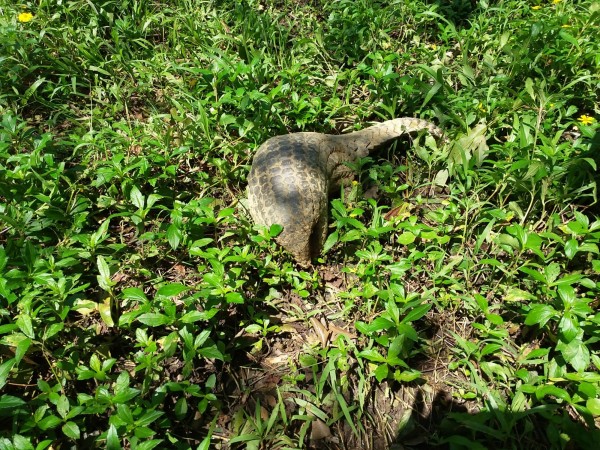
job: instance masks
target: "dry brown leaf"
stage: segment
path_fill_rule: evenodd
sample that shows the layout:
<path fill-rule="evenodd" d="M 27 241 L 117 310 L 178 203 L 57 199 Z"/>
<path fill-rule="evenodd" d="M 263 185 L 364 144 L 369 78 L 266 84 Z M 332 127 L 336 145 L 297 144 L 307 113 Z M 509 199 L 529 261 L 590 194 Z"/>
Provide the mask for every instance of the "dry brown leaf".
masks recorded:
<path fill-rule="evenodd" d="M 314 317 L 310 317 L 310 322 L 318 337 L 320 342 L 324 348 L 328 345 L 329 341 L 330 333 L 329 328 Z"/>
<path fill-rule="evenodd" d="M 313 440 L 320 440 L 331 436 L 331 431 L 329 427 L 324 422 L 319 419 L 312 420 L 310 439 Z"/>

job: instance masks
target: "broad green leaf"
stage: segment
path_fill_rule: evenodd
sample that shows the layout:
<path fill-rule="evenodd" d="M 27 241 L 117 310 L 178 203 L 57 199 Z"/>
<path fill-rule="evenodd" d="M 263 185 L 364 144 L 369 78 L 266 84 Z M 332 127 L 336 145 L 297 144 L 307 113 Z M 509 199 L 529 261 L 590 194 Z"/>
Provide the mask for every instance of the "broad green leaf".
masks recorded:
<path fill-rule="evenodd" d="M 70 406 L 68 398 L 64 395 L 61 395 L 58 400 L 56 404 L 56 409 L 60 416 L 64 419 L 67 415 L 70 409 Z"/>
<path fill-rule="evenodd" d="M 181 323 L 185 323 L 187 324 L 192 323 L 203 320 L 204 321 L 208 321 L 218 313 L 220 309 L 214 308 L 206 311 L 191 311 L 183 315 L 180 319 Z"/>
<path fill-rule="evenodd" d="M 558 327 L 560 334 L 562 340 L 567 343 L 571 341 L 576 338 L 581 330 L 579 324 L 578 320 L 569 313 L 566 313 L 561 319 Z"/>
<path fill-rule="evenodd" d="M 205 437 L 197 448 L 196 450 L 209 450 L 210 448 L 211 440 L 211 436 L 206 436 L 208 437 Z"/>
<path fill-rule="evenodd" d="M 111 275 L 109 267 L 105 260 L 103 256 L 101 256 L 101 255 L 97 257 L 97 265 L 99 270 L 100 276 L 101 276 L 106 279 L 110 280 Z"/>
<path fill-rule="evenodd" d="M 0 366 L 0 389 L 4 388 L 8 379 L 9 374 L 12 369 L 17 363 L 16 358 L 12 358 L 3 362 Z M 0 402 L 0 410 L 2 409 L 2 405 Z"/>
<path fill-rule="evenodd" d="M 399 382 L 410 382 L 415 380 L 421 377 L 421 372 L 417 370 L 406 370 L 402 371 L 400 370 L 396 370 L 394 374 L 394 380 L 398 381 Z"/>
<path fill-rule="evenodd" d="M 585 242 L 580 245 L 578 250 L 582 252 L 586 252 L 590 253 L 599 254 L 600 252 L 600 251 L 597 244 L 590 242 Z"/>
<path fill-rule="evenodd" d="M 585 371 L 590 362 L 590 352 L 586 345 L 579 339 L 574 339 L 567 343 L 560 342 L 557 344 L 557 348 L 561 353 L 563 357 L 576 371 L 580 372 Z"/>
<path fill-rule="evenodd" d="M 467 437 L 461 435 L 455 434 L 456 435 L 451 435 L 445 440 L 452 446 L 449 448 L 456 448 L 474 450 L 488 450 L 488 448 L 480 443 Z M 472 427 L 475 429 L 476 427 Z"/>
<path fill-rule="evenodd" d="M 550 348 L 541 348 L 539 349 L 535 349 L 526 354 L 526 355 L 523 360 L 534 360 L 545 356 L 550 352 Z"/>
<path fill-rule="evenodd" d="M 3 272 L 8 260 L 5 249 L 3 249 L 5 248 L 0 246 L 0 272 Z M 0 216 L 0 220 L 2 217 L 4 216 Z"/>
<path fill-rule="evenodd" d="M 391 341 L 389 345 L 387 354 L 387 358 L 388 363 L 394 365 L 391 360 L 395 358 L 401 359 L 398 357 L 405 348 L 406 338 L 405 336 L 395 336 Z"/>
<path fill-rule="evenodd" d="M 140 288 L 133 287 L 131 288 L 127 288 L 122 291 L 122 295 L 124 299 L 136 301 L 144 303 L 148 301 L 148 298 Z"/>
<path fill-rule="evenodd" d="M 367 349 L 362 351 L 357 355 L 370 361 L 384 363 L 382 362 L 387 362 L 386 358 L 381 355 L 377 350 L 373 349 Z"/>
<path fill-rule="evenodd" d="M 358 230 L 351 230 L 346 233 L 340 237 L 340 241 L 343 242 L 349 242 L 359 240 L 363 238 L 362 233 Z"/>
<path fill-rule="evenodd" d="M 542 283 L 546 284 L 547 280 L 545 276 L 537 270 L 532 269 L 527 267 L 522 267 L 518 270 L 527 274 L 533 279 Z"/>
<path fill-rule="evenodd" d="M 301 354 L 299 357 L 299 361 L 301 365 L 302 368 L 317 367 L 318 363 L 318 361 L 314 356 L 307 354 Z"/>
<path fill-rule="evenodd" d="M 110 297 L 106 297 L 101 303 L 99 303 L 97 308 L 101 318 L 106 325 L 110 328 L 114 327 L 114 322 L 112 316 L 111 305 L 111 301 Z"/>
<path fill-rule="evenodd" d="M 576 381 L 578 382 L 583 381 L 593 383 L 600 383 L 600 374 L 596 372 L 582 372 L 578 373 L 568 373 L 564 374 L 564 378 L 570 380 Z M 597 355 L 591 355 L 592 359 Z"/>
<path fill-rule="evenodd" d="M 144 206 L 145 202 L 144 197 L 138 188 L 134 185 L 131 190 L 130 193 L 130 199 L 133 204 L 140 210 L 144 208 Z"/>
<path fill-rule="evenodd" d="M 243 435 L 238 435 L 232 438 L 228 441 L 228 445 L 232 446 L 230 445 L 240 442 L 247 443 L 245 448 L 251 450 L 260 448 L 258 447 L 258 443 L 261 441 L 261 436 L 254 434 L 241 434 Z M 251 444 L 257 444 L 256 446 Z"/>
<path fill-rule="evenodd" d="M 517 250 L 520 248 L 520 244 L 518 240 L 512 236 L 509 235 L 505 233 L 501 233 L 496 239 L 499 244 L 503 245 L 507 245 L 513 249 Z"/>
<path fill-rule="evenodd" d="M 484 356 L 495 353 L 502 348 L 502 345 L 489 343 L 484 346 L 480 353 L 481 356 Z"/>
<path fill-rule="evenodd" d="M 222 353 L 215 344 L 211 346 L 200 349 L 199 354 L 204 357 L 209 359 L 213 359 L 224 360 L 224 357 Z"/>
<path fill-rule="evenodd" d="M 363 329 L 364 328 L 366 332 L 365 334 L 370 334 L 374 332 L 383 330 L 387 330 L 394 327 L 394 322 L 388 319 L 381 317 L 377 317 L 369 324 L 364 325 Z"/>
<path fill-rule="evenodd" d="M 96 277 L 98 281 L 100 287 L 105 291 L 110 292 L 112 287 L 115 283 L 111 281 L 110 269 L 103 256 L 99 255 L 97 258 L 97 264 L 100 275 Z"/>
<path fill-rule="evenodd" d="M 32 343 L 32 339 L 28 338 L 25 338 L 18 343 L 15 350 L 15 358 L 16 364 L 20 364 L 19 363 L 25 355 L 27 351 L 30 347 Z M 1 376 L 0 374 L 0 378 L 1 380 Z"/>
<path fill-rule="evenodd" d="M 178 247 L 183 235 L 182 231 L 175 224 L 171 224 L 168 228 L 166 234 L 168 242 L 172 249 L 176 250 Z"/>
<path fill-rule="evenodd" d="M 206 246 L 212 243 L 214 239 L 210 238 L 204 238 L 197 240 L 192 243 L 189 246 L 190 250 L 190 254 L 193 250 L 195 252 L 200 251 L 201 248 Z"/>
<path fill-rule="evenodd" d="M 579 250 L 579 246 L 577 240 L 573 239 L 569 239 L 566 243 L 564 247 L 565 253 L 568 259 L 572 259 L 578 251 Z"/>
<path fill-rule="evenodd" d="M 100 372 L 102 368 L 102 364 L 98 356 L 95 353 L 91 355 L 89 363 L 91 369 L 95 371 L 96 372 Z"/>
<path fill-rule="evenodd" d="M 32 439 L 18 434 L 17 434 L 12 437 L 12 441 L 15 446 L 7 448 L 2 446 L 3 442 L 0 439 L 0 447 L 3 450 L 18 450 L 34 450 L 32 443 Z"/>
<path fill-rule="evenodd" d="M 505 322 L 501 315 L 499 315 L 494 313 L 490 313 L 485 315 L 486 318 L 491 324 L 496 325 L 501 325 Z"/>
<path fill-rule="evenodd" d="M 114 404 L 126 403 L 128 402 L 140 394 L 140 390 L 128 387 L 121 390 L 111 399 Z"/>
<path fill-rule="evenodd" d="M 77 379 L 80 380 L 86 380 L 94 378 L 96 374 L 96 372 L 92 370 L 86 369 L 80 369 L 82 370 L 77 370 Z"/>
<path fill-rule="evenodd" d="M 517 391 L 514 395 L 511 405 L 511 412 L 514 413 L 525 412 L 528 408 L 528 404 L 527 399 L 522 391 Z"/>
<path fill-rule="evenodd" d="M 386 302 L 386 310 L 388 317 L 393 321 L 391 322 L 397 323 L 399 322 L 400 312 L 398 306 L 394 300 L 391 300 Z"/>
<path fill-rule="evenodd" d="M 164 314 L 156 313 L 146 313 L 139 316 L 137 320 L 146 325 L 154 327 L 156 326 L 160 326 L 172 323 L 172 319 Z"/>
<path fill-rule="evenodd" d="M 527 300 L 537 300 L 536 296 L 526 291 L 516 288 L 510 287 L 505 295 L 504 300 L 508 302 L 513 302 Z"/>
<path fill-rule="evenodd" d="M 163 196 L 156 194 L 150 194 L 147 199 L 146 202 L 146 206 L 147 208 L 151 208 L 156 202 L 162 198 L 163 198 Z"/>
<path fill-rule="evenodd" d="M 554 285 L 560 285 L 565 284 L 572 285 L 572 284 L 580 282 L 581 279 L 584 278 L 582 274 L 578 273 L 572 273 L 562 277 L 555 281 Z"/>
<path fill-rule="evenodd" d="M 231 293 L 226 294 L 225 298 L 226 298 L 227 303 L 243 304 L 244 300 L 243 296 L 239 293 L 235 292 L 231 292 Z"/>
<path fill-rule="evenodd" d="M 44 431 L 55 428 L 62 423 L 62 421 L 59 417 L 52 415 L 51 415 L 44 418 L 40 421 L 38 422 L 37 426 L 43 431 Z"/>
<path fill-rule="evenodd" d="M 174 297 L 189 289 L 187 287 L 179 283 L 170 283 L 160 287 L 157 292 L 157 295 L 168 297 Z"/>
<path fill-rule="evenodd" d="M 576 221 L 582 225 L 584 227 L 585 231 L 588 231 L 589 225 L 590 224 L 589 219 L 587 216 L 579 211 L 574 211 L 574 215 L 576 219 Z"/>
<path fill-rule="evenodd" d="M 20 313 L 17 319 L 16 323 L 20 330 L 28 337 L 35 340 L 35 334 L 34 332 L 32 320 L 30 315 L 25 313 Z"/>
<path fill-rule="evenodd" d="M 397 237 L 397 243 L 401 245 L 408 245 L 414 242 L 416 238 L 416 236 L 412 233 L 408 231 L 406 231 Z"/>
<path fill-rule="evenodd" d="M 0 397 L 0 412 L 9 412 L 14 410 L 26 404 L 26 402 L 20 398 L 11 395 L 5 394 Z M 3 363 L 2 366 L 8 362 Z"/>
<path fill-rule="evenodd" d="M 11 323 L 11 324 L 0 325 L 0 334 L 8 334 L 18 329 L 18 327 L 15 323 Z"/>
<path fill-rule="evenodd" d="M 534 102 L 536 102 L 536 95 L 534 91 L 534 83 L 532 79 L 531 78 L 527 78 L 525 82 L 525 89 L 526 91 Z"/>
<path fill-rule="evenodd" d="M 502 263 L 496 259 L 490 258 L 486 258 L 479 261 L 479 264 L 484 265 L 490 265 L 496 267 L 502 266 Z"/>
<path fill-rule="evenodd" d="M 567 307 L 571 306 L 575 303 L 576 297 L 575 290 L 571 285 L 565 284 L 560 284 L 557 289 L 559 295 L 563 301 L 563 304 Z"/>
<path fill-rule="evenodd" d="M 418 306 L 413 309 L 402 319 L 402 323 L 407 323 L 415 321 L 421 318 L 426 315 L 433 305 L 430 303 L 424 304 Z"/>
<path fill-rule="evenodd" d="M 283 228 L 284 227 L 278 224 L 272 224 L 269 229 L 269 235 L 272 239 L 273 238 L 277 236 L 282 232 Z"/>
<path fill-rule="evenodd" d="M 378 382 L 380 382 L 380 383 L 387 378 L 389 371 L 389 369 L 388 364 L 384 363 L 378 366 L 373 373 Z"/>
<path fill-rule="evenodd" d="M 146 413 L 140 418 L 139 419 L 135 421 L 137 427 L 138 426 L 148 426 L 159 418 L 164 415 L 164 412 L 155 410 Z"/>
<path fill-rule="evenodd" d="M 326 253 L 338 242 L 339 238 L 339 233 L 336 229 L 336 231 L 330 234 L 327 238 L 324 244 L 323 249 L 323 253 Z"/>
<path fill-rule="evenodd" d="M 82 414 L 85 410 L 86 409 L 82 406 L 72 406 L 70 410 L 66 417 L 66 419 L 71 419 L 76 417 Z"/>
<path fill-rule="evenodd" d="M 110 217 L 109 219 L 104 220 L 95 232 L 90 235 L 90 239 L 89 243 L 90 247 L 95 248 L 97 247 L 99 243 L 103 241 L 107 234 L 109 223 L 110 225 Z"/>
<path fill-rule="evenodd" d="M 104 372 L 108 372 L 116 362 L 116 359 L 114 358 L 108 358 L 102 362 L 102 366 L 101 371 Z"/>
<path fill-rule="evenodd" d="M 46 393 L 50 393 L 52 392 L 52 388 L 50 387 L 49 383 L 44 380 L 40 379 L 38 379 L 37 384 L 38 389 L 43 392 Z"/>
<path fill-rule="evenodd" d="M 553 396 L 564 400 L 570 403 L 571 398 L 567 391 L 556 386 L 552 385 L 539 386 L 541 387 L 536 389 L 535 394 L 537 399 L 540 400 L 547 396 Z"/>
<path fill-rule="evenodd" d="M 111 77 L 113 76 L 113 74 L 97 66 L 93 65 L 89 65 L 87 68 L 88 70 L 93 72 L 97 72 L 106 76 Z"/>
<path fill-rule="evenodd" d="M 418 340 L 418 335 L 414 327 L 409 323 L 400 323 L 396 328 L 398 335 L 402 336 L 415 342 Z"/>
<path fill-rule="evenodd" d="M 52 337 L 56 335 L 64 329 L 64 324 L 65 323 L 61 322 L 60 323 L 56 323 L 52 324 L 44 330 L 43 339 L 45 341 L 49 340 Z"/>
<path fill-rule="evenodd" d="M 560 265 L 557 263 L 551 263 L 545 267 L 544 270 L 547 281 L 547 282 L 551 284 L 554 283 L 560 274 Z"/>
<path fill-rule="evenodd" d="M 235 208 L 225 208 L 221 210 L 220 210 L 217 216 L 220 219 L 232 216 L 235 212 Z"/>
<path fill-rule="evenodd" d="M 181 420 L 187 415 L 188 411 L 188 404 L 186 398 L 182 396 L 177 401 L 174 407 L 174 412 L 176 416 L 179 420 Z"/>
<path fill-rule="evenodd" d="M 120 440 L 118 436 L 117 430 L 114 425 L 111 424 L 107 433 L 106 446 L 106 450 L 121 450 L 122 446 L 121 448 Z"/>
<path fill-rule="evenodd" d="M 566 31 L 562 29 L 559 32 L 559 36 L 564 40 L 576 47 L 579 48 L 579 44 L 576 38 Z"/>
<path fill-rule="evenodd" d="M 580 317 L 585 318 L 594 312 L 592 308 L 589 303 L 593 301 L 593 299 L 581 298 L 575 300 L 575 303 L 571 307 L 570 311 L 571 313 Z"/>
<path fill-rule="evenodd" d="M 130 381 L 130 377 L 128 372 L 126 371 L 122 371 L 117 378 L 116 383 L 115 390 L 116 394 L 125 389 L 129 388 Z"/>
<path fill-rule="evenodd" d="M 163 443 L 164 440 L 160 439 L 154 439 L 150 440 L 144 441 L 135 446 L 136 450 L 151 450 L 155 448 L 162 443 Z M 155 432 L 151 430 L 152 434 L 150 436 L 154 435 Z"/>
<path fill-rule="evenodd" d="M 600 399 L 598 398 L 591 398 L 587 400 L 586 405 L 586 406 L 591 413 L 595 416 L 600 416 Z"/>
<path fill-rule="evenodd" d="M 582 381 L 577 388 L 577 392 L 584 398 L 588 397 L 589 398 L 594 398 L 600 393 L 600 389 L 597 389 L 595 385 L 594 384 L 583 381 Z"/>
<path fill-rule="evenodd" d="M 543 304 L 537 304 L 532 307 L 525 320 L 525 324 L 529 326 L 533 325 L 537 325 L 541 327 L 545 326 L 548 321 L 553 317 L 557 317 L 558 313 L 552 306 Z"/>
<path fill-rule="evenodd" d="M 62 426 L 62 430 L 65 435 L 70 438 L 74 440 L 78 440 L 80 437 L 80 430 L 78 426 L 75 422 L 69 421 Z"/>

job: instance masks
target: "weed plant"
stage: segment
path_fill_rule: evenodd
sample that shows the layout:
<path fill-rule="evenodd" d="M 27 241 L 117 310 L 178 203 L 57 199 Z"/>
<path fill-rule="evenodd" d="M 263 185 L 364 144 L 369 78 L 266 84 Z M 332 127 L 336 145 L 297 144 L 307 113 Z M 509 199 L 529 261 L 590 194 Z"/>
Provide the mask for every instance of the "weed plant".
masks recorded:
<path fill-rule="evenodd" d="M 68 448 L 148 449 L 269 448 L 412 448 L 593 449 L 600 445 L 600 223 L 598 201 L 600 54 L 600 3 L 593 0 L 502 0 L 494 1 L 242 0 L 89 0 L 0 2 L 0 450 Z M 376 121 L 415 115 L 440 123 L 449 142 L 439 145 L 427 139 L 401 142 L 354 165 L 357 181 L 331 200 L 331 229 L 322 255 L 310 270 L 301 270 L 273 241 L 281 229 L 253 226 L 244 207 L 246 179 L 255 148 L 271 136 L 294 131 L 351 132 Z"/>

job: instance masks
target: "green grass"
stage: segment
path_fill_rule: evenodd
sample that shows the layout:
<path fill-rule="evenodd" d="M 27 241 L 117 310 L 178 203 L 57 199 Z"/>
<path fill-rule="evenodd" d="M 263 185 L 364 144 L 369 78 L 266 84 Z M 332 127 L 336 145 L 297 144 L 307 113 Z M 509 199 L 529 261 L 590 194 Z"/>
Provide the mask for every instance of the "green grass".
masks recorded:
<path fill-rule="evenodd" d="M 17 3 L 0 0 L 0 450 L 67 448 L 195 449 L 388 448 L 592 449 L 600 444 L 600 211 L 598 204 L 600 53 L 600 4 L 596 1 L 308 1 L 78 0 Z M 418 116 L 441 124 L 450 142 L 439 147 L 430 141 L 401 142 L 354 165 L 357 181 L 331 200 L 330 237 L 313 270 L 302 270 L 273 242 L 278 230 L 254 227 L 244 207 L 246 179 L 255 148 L 271 136 L 299 130 L 342 133 L 400 116 Z"/>

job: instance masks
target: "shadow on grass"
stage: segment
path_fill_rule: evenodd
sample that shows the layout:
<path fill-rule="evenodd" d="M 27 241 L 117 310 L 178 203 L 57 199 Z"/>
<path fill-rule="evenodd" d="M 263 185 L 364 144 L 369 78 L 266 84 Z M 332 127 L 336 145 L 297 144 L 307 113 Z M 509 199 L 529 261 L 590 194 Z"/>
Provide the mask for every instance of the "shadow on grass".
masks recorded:
<path fill-rule="evenodd" d="M 421 389 L 416 394 L 410 419 L 404 422 L 389 450 L 411 449 L 424 450 L 429 448 L 478 450 L 483 449 L 588 449 L 597 448 L 600 443 L 600 430 L 595 427 L 593 418 L 588 418 L 588 422 L 585 426 L 572 417 L 580 417 L 575 409 L 556 404 L 541 405 L 519 411 L 511 411 L 509 405 L 503 408 L 494 404 L 490 396 L 487 401 L 487 409 L 479 412 L 468 412 L 465 404 L 452 398 L 450 393 L 442 390 L 437 392 L 429 405 Z"/>

